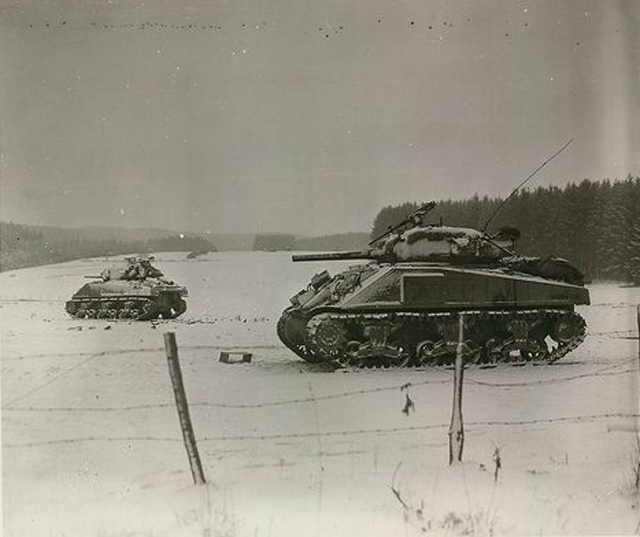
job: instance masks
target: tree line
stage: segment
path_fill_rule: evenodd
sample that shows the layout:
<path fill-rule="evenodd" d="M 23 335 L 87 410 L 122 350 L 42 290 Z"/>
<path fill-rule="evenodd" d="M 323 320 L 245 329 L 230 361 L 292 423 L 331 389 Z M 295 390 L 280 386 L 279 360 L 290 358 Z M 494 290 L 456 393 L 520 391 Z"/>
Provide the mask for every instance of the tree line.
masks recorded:
<path fill-rule="evenodd" d="M 578 267 L 591 279 L 603 280 L 607 279 L 629 281 L 640 284 L 640 177 L 628 176 L 623 182 L 610 180 L 573 182 L 563 187 L 550 186 L 521 190 L 509 199 L 491 222 L 487 232 L 494 233 L 504 226 L 516 227 L 522 233 L 517 245 L 519 253 L 526 255 L 545 256 L 553 254 L 568 260 Z M 427 217 L 427 222 L 481 229 L 504 199 L 475 196 L 464 200 L 442 200 Z M 400 205 L 384 207 L 374 219 L 371 236 L 375 238 L 424 204 L 420 202 L 408 202 Z"/>
<path fill-rule="evenodd" d="M 75 237 L 51 239 L 34 227 L 10 222 L 0 222 L 0 271 L 60 262 L 84 258 L 165 251 L 215 251 L 215 246 L 205 238 L 180 235 L 152 238 L 145 240 L 93 239 L 80 239 Z"/>

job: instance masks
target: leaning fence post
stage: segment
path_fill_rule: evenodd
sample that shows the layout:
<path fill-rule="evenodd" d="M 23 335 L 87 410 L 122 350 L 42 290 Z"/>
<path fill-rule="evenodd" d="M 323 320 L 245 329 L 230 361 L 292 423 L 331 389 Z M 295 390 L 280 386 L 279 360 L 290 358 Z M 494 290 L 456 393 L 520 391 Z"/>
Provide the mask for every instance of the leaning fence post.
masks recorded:
<path fill-rule="evenodd" d="M 462 416 L 462 396 L 463 374 L 464 334 L 464 313 L 459 313 L 459 332 L 455 364 L 452 416 L 449 431 L 449 464 L 451 465 L 455 461 L 461 461 L 464 441 L 464 434 Z"/>
<path fill-rule="evenodd" d="M 164 335 L 165 348 L 167 357 L 169 372 L 171 378 L 180 424 L 193 478 L 195 484 L 205 484 L 205 480 L 202 466 L 197 448 L 195 437 L 191 421 L 180 367 L 175 333 L 167 331 Z"/>

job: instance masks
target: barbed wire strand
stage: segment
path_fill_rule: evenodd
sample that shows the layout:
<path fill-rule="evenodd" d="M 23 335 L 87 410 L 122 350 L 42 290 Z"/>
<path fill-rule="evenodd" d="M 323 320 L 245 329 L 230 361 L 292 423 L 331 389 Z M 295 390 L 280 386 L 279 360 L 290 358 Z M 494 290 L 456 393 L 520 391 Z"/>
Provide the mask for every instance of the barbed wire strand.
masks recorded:
<path fill-rule="evenodd" d="M 544 379 L 536 381 L 528 381 L 505 383 L 495 383 L 475 380 L 473 379 L 465 379 L 465 381 L 475 385 L 496 388 L 504 388 L 506 389 L 518 387 L 536 386 L 563 383 L 586 378 L 590 378 L 606 376 L 611 376 L 635 372 L 640 372 L 638 368 L 628 369 L 618 371 L 609 371 L 586 373 L 569 377 L 562 378 Z"/>
<path fill-rule="evenodd" d="M 199 350 L 228 350 L 251 349 L 286 349 L 281 345 L 272 345 L 180 345 L 180 349 Z M 44 353 L 28 355 L 22 355 L 5 358 L 2 359 L 2 363 L 45 358 L 86 356 L 96 354 L 92 352 L 85 351 L 81 352 L 53 353 Z M 106 351 L 102 351 L 97 354 L 102 357 L 107 356 L 116 356 L 137 353 L 141 353 L 164 352 L 164 347 L 158 347 L 150 348 L 121 349 Z"/>
<path fill-rule="evenodd" d="M 253 403 L 194 402 L 189 404 L 190 407 L 200 407 L 238 409 L 252 409 L 310 403 L 322 400 L 328 400 L 375 393 L 400 390 L 408 385 L 412 387 L 427 385 L 435 385 L 448 384 L 450 379 L 428 380 L 366 389 L 347 391 L 324 395 L 319 395 L 314 398 L 308 397 Z M 573 381 L 588 378 L 626 374 L 640 371 L 636 368 L 611 372 L 612 366 L 585 373 L 567 377 L 507 383 L 495 383 L 467 378 L 463 382 L 479 386 L 508 389 L 520 387 L 547 385 Z M 103 407 L 9 407 L 10 403 L 2 410 L 17 412 L 120 412 L 172 408 L 176 405 L 172 402 L 135 405 Z M 450 375 L 449 371 L 438 370 Z"/>
<path fill-rule="evenodd" d="M 62 378 L 68 374 L 78 369 L 93 360 L 99 357 L 101 353 L 97 353 L 86 358 L 59 373 L 45 382 L 26 392 L 8 401 L 2 405 L 4 411 L 8 410 L 8 407 L 13 404 L 30 396 L 38 392 Z"/>
<path fill-rule="evenodd" d="M 389 391 L 396 391 L 407 385 L 407 383 L 397 385 L 356 390 L 324 395 L 318 395 L 314 398 L 310 397 L 303 397 L 292 399 L 255 403 L 234 403 L 200 402 L 189 403 L 189 407 L 205 407 L 239 409 L 248 409 L 281 406 L 293 404 L 312 403 L 321 400 L 327 400 L 359 395 Z M 135 405 L 116 407 L 15 407 L 2 410 L 17 411 L 81 411 L 86 412 L 103 411 L 107 412 L 120 411 L 145 410 L 157 408 L 174 407 L 175 403 L 166 403 Z M 432 384 L 449 384 L 448 378 L 441 380 L 428 380 L 409 384 L 413 386 Z"/>
<path fill-rule="evenodd" d="M 198 442 L 238 441 L 255 440 L 270 440 L 281 439 L 312 438 L 319 436 L 348 436 L 370 434 L 387 434 L 401 432 L 411 432 L 445 428 L 449 427 L 449 423 L 404 427 L 330 431 L 318 431 L 291 433 L 279 433 L 260 435 L 211 436 L 199 437 Z M 532 420 L 500 421 L 489 420 L 467 422 L 465 427 L 484 426 L 516 426 L 546 423 L 556 423 L 574 421 L 589 421 L 608 418 L 640 418 L 640 413 L 628 413 L 616 412 L 611 413 L 531 419 Z M 165 437 L 96 437 L 92 436 L 13 444 L 3 444 L 4 449 L 12 449 L 64 444 L 70 444 L 97 441 L 115 442 L 128 441 L 153 441 L 182 442 L 181 438 Z"/>

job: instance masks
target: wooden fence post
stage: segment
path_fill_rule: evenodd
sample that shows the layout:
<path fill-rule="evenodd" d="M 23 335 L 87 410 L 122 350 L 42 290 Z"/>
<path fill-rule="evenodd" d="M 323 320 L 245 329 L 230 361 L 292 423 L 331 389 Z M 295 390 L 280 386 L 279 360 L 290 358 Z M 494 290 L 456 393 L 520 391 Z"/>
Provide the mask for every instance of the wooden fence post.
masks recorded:
<path fill-rule="evenodd" d="M 454 377 L 453 404 L 451 421 L 449 431 L 449 465 L 462 460 L 464 437 L 462 414 L 462 396 L 463 376 L 464 366 L 463 362 L 464 346 L 464 313 L 459 313 L 459 334 L 456 355 Z"/>
<path fill-rule="evenodd" d="M 637 315 L 637 320 L 638 336 L 637 334 L 638 340 L 638 360 L 640 364 L 640 304 L 638 304 L 636 313 Z"/>
<path fill-rule="evenodd" d="M 169 373 L 171 378 L 180 424 L 194 482 L 197 485 L 206 483 L 197 447 L 194 433 L 191 421 L 180 367 L 175 333 L 167 331 L 164 335 L 165 348 L 168 362 Z"/>

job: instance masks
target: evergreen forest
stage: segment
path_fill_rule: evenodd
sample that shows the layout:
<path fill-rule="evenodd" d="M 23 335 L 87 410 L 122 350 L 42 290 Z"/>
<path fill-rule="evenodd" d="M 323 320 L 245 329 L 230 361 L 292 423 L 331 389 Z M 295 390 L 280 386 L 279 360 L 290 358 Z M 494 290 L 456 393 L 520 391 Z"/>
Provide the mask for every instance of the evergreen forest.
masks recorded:
<path fill-rule="evenodd" d="M 640 177 L 629 177 L 623 181 L 602 180 L 598 181 L 584 180 L 578 183 L 570 183 L 563 188 L 554 186 L 519 191 L 508 200 L 492 220 L 486 231 L 490 235 L 506 225 L 516 228 L 522 233 L 517 245 L 519 253 L 526 255 L 547 256 L 552 254 L 567 259 L 593 280 L 611 280 L 630 281 L 640 285 Z M 439 223 L 441 219 L 445 225 L 468 227 L 482 230 L 487 221 L 504 200 L 500 198 L 476 197 L 459 201 L 443 200 L 426 217 L 427 223 Z M 383 208 L 374 219 L 371 237 L 377 237 L 428 201 L 423 202 L 410 202 Z"/>

